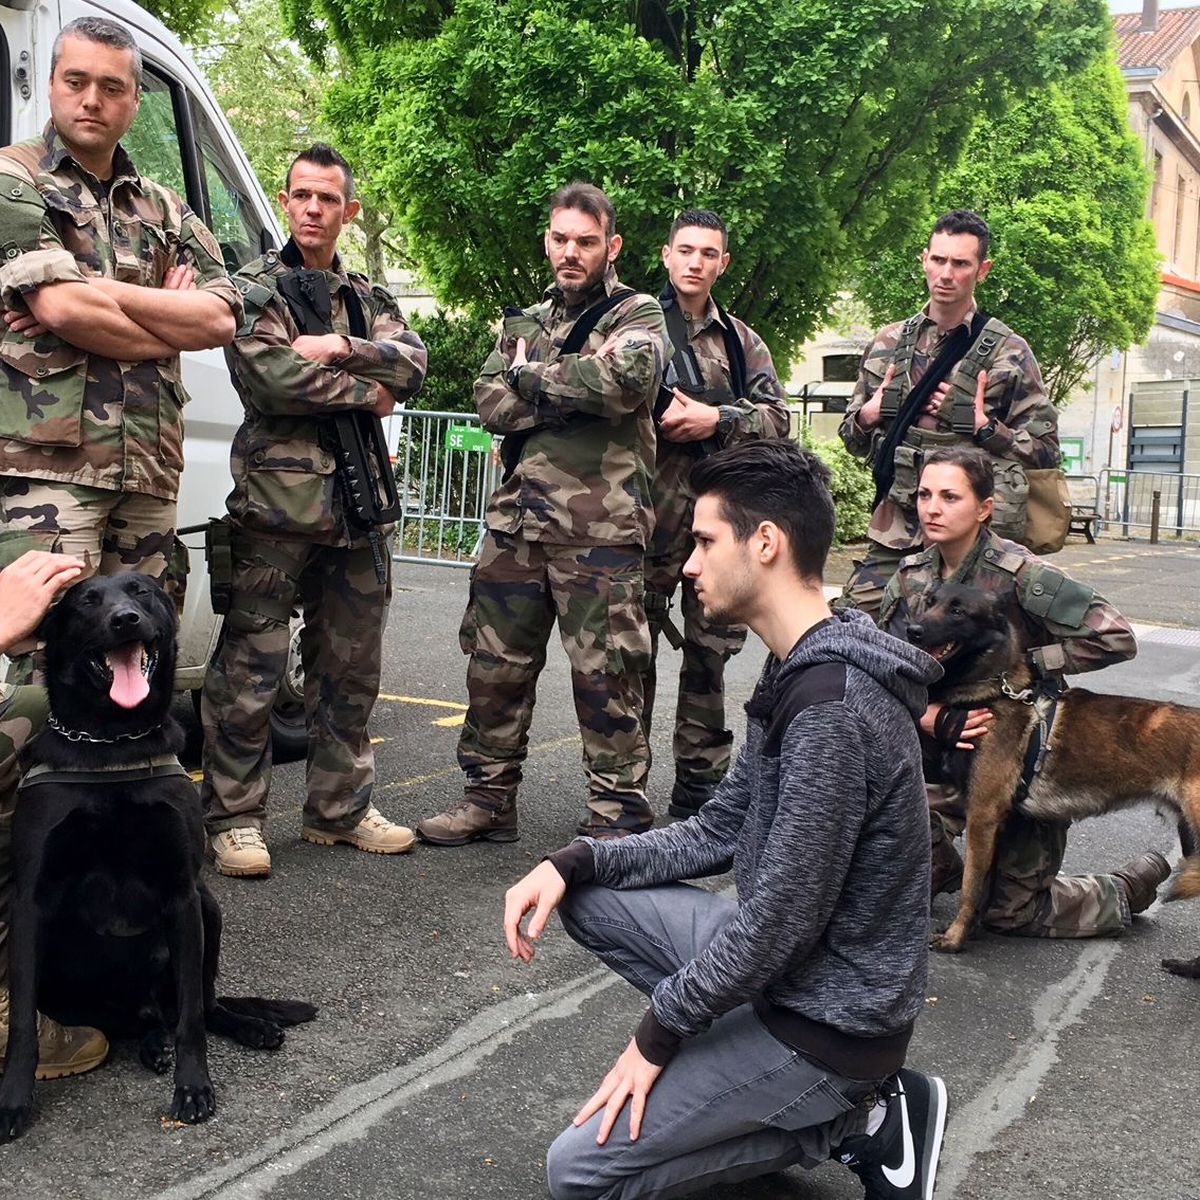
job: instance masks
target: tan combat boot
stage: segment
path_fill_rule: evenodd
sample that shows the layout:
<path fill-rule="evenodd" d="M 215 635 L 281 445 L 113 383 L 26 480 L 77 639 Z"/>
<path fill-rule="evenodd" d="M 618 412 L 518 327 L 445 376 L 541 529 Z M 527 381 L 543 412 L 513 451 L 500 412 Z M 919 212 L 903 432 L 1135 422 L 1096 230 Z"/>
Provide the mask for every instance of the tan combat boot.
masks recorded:
<path fill-rule="evenodd" d="M 304 840 L 319 845 L 348 844 L 360 850 L 382 854 L 396 854 L 409 852 L 415 843 L 414 833 L 408 827 L 391 822 L 371 805 L 356 826 L 345 830 L 330 830 L 304 826 L 300 834 Z"/>
<path fill-rule="evenodd" d="M 251 825 L 226 829 L 209 838 L 209 848 L 216 870 L 222 875 L 234 877 L 264 877 L 269 875 L 271 870 L 271 858 L 260 829 Z"/>
<path fill-rule="evenodd" d="M 39 1080 L 51 1080 L 85 1073 L 103 1064 L 108 1052 L 108 1043 L 101 1031 L 85 1026 L 64 1026 L 39 1013 L 38 1018 L 38 1048 L 39 1056 L 35 1076 Z M 3 1069 L 9 1034 L 9 999 L 7 989 L 0 992 L 0 1070 Z"/>
<path fill-rule="evenodd" d="M 502 810 L 490 809 L 465 799 L 445 812 L 418 822 L 416 830 L 422 841 L 435 846 L 461 846 L 477 840 L 511 842 L 518 839 L 516 806 L 512 805 Z"/>

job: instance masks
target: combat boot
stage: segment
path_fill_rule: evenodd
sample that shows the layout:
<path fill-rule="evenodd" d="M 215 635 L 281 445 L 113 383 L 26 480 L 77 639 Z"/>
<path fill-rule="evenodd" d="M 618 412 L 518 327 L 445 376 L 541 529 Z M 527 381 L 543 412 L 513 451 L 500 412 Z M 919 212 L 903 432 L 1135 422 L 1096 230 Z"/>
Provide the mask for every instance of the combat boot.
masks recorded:
<path fill-rule="evenodd" d="M 260 829 L 253 826 L 240 826 L 223 830 L 209 838 L 209 851 L 219 874 L 234 877 L 264 877 L 269 875 L 271 870 L 271 858 Z"/>
<path fill-rule="evenodd" d="M 466 798 L 441 814 L 416 823 L 416 832 L 422 841 L 435 846 L 460 846 L 479 840 L 506 842 L 518 840 L 516 804 L 497 810 L 484 807 Z"/>
<path fill-rule="evenodd" d="M 1171 871 L 1170 865 L 1164 856 L 1157 852 L 1147 852 L 1111 873 L 1119 882 L 1126 894 L 1131 914 L 1138 914 L 1146 910 L 1156 899 L 1158 886 L 1167 879 Z"/>
<path fill-rule="evenodd" d="M 397 854 L 409 852 L 415 843 L 413 831 L 407 827 L 390 821 L 371 805 L 356 825 L 348 829 L 336 830 L 304 826 L 301 832 L 303 840 L 319 845 L 347 844 L 367 852 L 383 854 Z"/>
<path fill-rule="evenodd" d="M 37 1080 L 50 1080 L 82 1074 L 103 1064 L 108 1052 L 108 1041 L 99 1030 L 85 1026 L 65 1026 L 39 1013 L 38 1018 L 38 1062 L 35 1074 Z M 9 997 L 6 989 L 0 992 L 0 1071 L 3 1070 L 9 1035 Z"/>
<path fill-rule="evenodd" d="M 714 794 L 718 785 L 714 782 L 706 782 L 677 776 L 668 806 L 668 815 L 680 819 L 687 819 L 698 814 L 701 808 Z"/>

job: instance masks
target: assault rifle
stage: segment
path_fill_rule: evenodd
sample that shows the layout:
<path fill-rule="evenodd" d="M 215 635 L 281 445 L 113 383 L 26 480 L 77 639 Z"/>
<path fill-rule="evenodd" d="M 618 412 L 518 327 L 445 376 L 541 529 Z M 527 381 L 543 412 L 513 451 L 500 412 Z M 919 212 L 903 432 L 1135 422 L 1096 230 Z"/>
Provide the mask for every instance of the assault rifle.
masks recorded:
<path fill-rule="evenodd" d="M 378 582 L 387 583 L 389 569 L 379 528 L 397 522 L 401 513 L 394 472 L 387 450 L 381 418 L 361 409 L 332 413 L 320 420 L 332 433 L 336 477 L 348 532 L 351 526 L 366 534 Z M 321 335 L 332 332 L 332 302 L 324 272 L 296 268 L 279 280 L 279 291 L 300 328 L 307 334 Z M 365 316 L 358 294 L 350 286 L 344 296 L 351 335 L 364 339 L 368 334 Z"/>

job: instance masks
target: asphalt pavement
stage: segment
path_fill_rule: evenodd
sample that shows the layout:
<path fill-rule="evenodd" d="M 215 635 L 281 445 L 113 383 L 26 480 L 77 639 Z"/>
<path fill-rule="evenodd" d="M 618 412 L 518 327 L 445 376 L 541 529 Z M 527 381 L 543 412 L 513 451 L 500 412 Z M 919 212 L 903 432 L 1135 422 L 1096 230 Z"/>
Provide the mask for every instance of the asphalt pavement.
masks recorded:
<path fill-rule="evenodd" d="M 627 1041 L 644 1007 L 642 996 L 598 966 L 553 925 L 529 967 L 509 961 L 499 929 L 503 889 L 570 837 L 584 800 L 578 741 L 562 649 L 554 644 L 541 684 L 521 802 L 520 842 L 417 851 L 398 859 L 299 841 L 303 764 L 277 767 L 267 837 L 275 867 L 268 881 L 210 879 L 225 916 L 222 993 L 305 997 L 321 1005 L 317 1021 L 292 1031 L 280 1052 L 258 1053 L 213 1038 L 209 1057 L 220 1103 L 214 1120 L 194 1128 L 164 1122 L 171 1082 L 142 1070 L 132 1045 L 117 1045 L 107 1066 L 83 1078 L 39 1084 L 37 1121 L 22 1141 L 0 1149 L 2 1194 L 23 1200 L 240 1200 L 268 1196 L 275 1200 L 530 1200 L 544 1195 L 544 1152 Z M 1102 1196 L 1112 1200 L 1196 1200 L 1200 1193 L 1194 1129 L 1200 984 L 1163 973 L 1160 958 L 1200 953 L 1200 906 L 1155 905 L 1122 940 L 1038 941 L 982 936 L 960 958 L 932 957 L 927 1004 L 910 1052 L 911 1065 L 945 1076 L 952 1106 L 938 1200 L 1049 1200 Z M 382 699 L 377 710 L 378 807 L 409 824 L 455 800 L 462 790 L 454 752 L 466 692 L 456 632 L 467 594 L 464 570 L 401 564 L 388 632 Z M 1056 560 L 1097 587 L 1138 623 L 1142 649 L 1136 661 L 1088 677 L 1090 688 L 1197 704 L 1200 666 L 1200 546 L 1073 542 Z M 1107 869 L 1149 848 L 1178 856 L 1173 823 L 1144 808 L 1083 823 L 1072 832 L 1067 869 Z M 706 1193 L 701 1200 L 850 1200 L 862 1190 L 845 1169 L 829 1164 Z M 672 776 L 666 719 L 676 656 L 664 646 L 651 795 L 663 809 Z M 754 638 L 729 672 L 729 698 L 738 726 L 764 654 Z M 948 921 L 954 904 L 942 897 L 934 920 Z M 847 569 L 839 555 L 829 577 Z"/>

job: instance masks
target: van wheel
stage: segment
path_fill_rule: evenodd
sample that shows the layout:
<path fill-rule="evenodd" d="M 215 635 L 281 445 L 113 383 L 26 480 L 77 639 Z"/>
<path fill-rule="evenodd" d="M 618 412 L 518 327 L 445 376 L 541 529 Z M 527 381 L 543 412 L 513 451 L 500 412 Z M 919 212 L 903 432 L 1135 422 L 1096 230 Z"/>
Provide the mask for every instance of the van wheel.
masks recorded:
<path fill-rule="evenodd" d="M 303 669 L 300 651 L 300 634 L 303 620 L 293 616 L 288 657 L 283 679 L 270 718 L 272 761 L 277 764 L 306 759 L 308 742 L 303 693 Z M 200 719 L 202 688 L 195 688 L 191 694 L 194 709 L 198 723 Z"/>
<path fill-rule="evenodd" d="M 306 758 L 308 742 L 304 700 L 304 676 L 300 648 L 301 618 L 293 616 L 287 664 L 270 720 L 272 739 L 272 758 L 277 764 Z"/>

